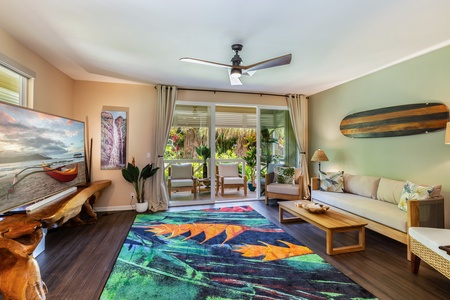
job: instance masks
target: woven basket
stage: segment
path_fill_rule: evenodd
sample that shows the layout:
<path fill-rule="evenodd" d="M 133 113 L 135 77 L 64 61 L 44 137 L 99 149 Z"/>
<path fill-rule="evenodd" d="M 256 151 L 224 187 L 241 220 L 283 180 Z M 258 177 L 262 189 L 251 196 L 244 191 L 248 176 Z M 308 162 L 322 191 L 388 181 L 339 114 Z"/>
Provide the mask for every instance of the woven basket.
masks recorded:
<path fill-rule="evenodd" d="M 411 251 L 425 262 L 434 268 L 445 276 L 450 279 L 450 261 L 437 254 L 437 253 L 425 246 L 413 238 L 411 236 L 410 238 Z"/>

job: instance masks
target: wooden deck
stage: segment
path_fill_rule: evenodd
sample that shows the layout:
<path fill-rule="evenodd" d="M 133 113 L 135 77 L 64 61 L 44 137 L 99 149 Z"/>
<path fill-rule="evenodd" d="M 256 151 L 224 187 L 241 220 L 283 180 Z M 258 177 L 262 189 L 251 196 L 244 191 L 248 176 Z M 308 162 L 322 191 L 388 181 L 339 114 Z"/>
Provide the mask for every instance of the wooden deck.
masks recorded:
<path fill-rule="evenodd" d="M 244 192 L 241 188 L 238 192 L 236 188 L 234 189 L 225 189 L 223 197 L 220 192 L 220 190 L 218 194 L 215 198 L 217 202 L 226 201 L 238 201 L 236 200 L 245 201 L 252 200 L 256 199 L 256 192 L 252 192 L 248 190 L 245 197 Z M 211 194 L 209 190 L 204 189 L 195 195 L 190 192 L 172 192 L 172 196 L 171 201 L 196 201 L 205 202 L 211 200 Z"/>

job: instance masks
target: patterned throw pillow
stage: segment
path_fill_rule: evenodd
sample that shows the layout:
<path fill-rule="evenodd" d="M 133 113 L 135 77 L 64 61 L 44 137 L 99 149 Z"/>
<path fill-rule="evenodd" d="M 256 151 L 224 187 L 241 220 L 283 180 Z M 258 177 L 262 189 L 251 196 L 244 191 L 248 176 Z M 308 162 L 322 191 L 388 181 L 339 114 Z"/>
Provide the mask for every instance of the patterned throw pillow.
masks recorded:
<path fill-rule="evenodd" d="M 408 181 L 407 181 L 403 188 L 402 192 L 398 206 L 401 210 L 406 211 L 407 211 L 407 204 L 408 200 L 422 200 L 430 198 L 434 188 L 433 186 L 420 186 Z"/>
<path fill-rule="evenodd" d="M 340 192 L 340 193 L 344 192 L 344 181 L 343 177 L 344 171 L 334 172 L 326 172 L 320 171 L 320 188 L 318 188 L 322 191 L 335 192 Z"/>
<path fill-rule="evenodd" d="M 284 184 L 294 184 L 294 174 L 295 172 L 293 167 L 278 167 L 276 168 L 277 176 L 277 183 Z"/>

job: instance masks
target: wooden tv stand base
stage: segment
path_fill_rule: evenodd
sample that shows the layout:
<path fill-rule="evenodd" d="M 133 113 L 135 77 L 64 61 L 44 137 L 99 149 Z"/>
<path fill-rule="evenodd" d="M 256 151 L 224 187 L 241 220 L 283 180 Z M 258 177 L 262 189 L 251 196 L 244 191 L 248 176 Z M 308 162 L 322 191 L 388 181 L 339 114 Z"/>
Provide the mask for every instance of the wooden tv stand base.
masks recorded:
<path fill-rule="evenodd" d="M 0 291 L 4 299 L 15 299 L 19 300 L 32 299 L 46 299 L 47 289 L 45 284 L 41 278 L 39 266 L 32 254 L 35 249 L 43 237 L 42 228 L 51 228 L 56 224 L 60 226 L 70 220 L 80 224 L 93 223 L 96 219 L 96 215 L 92 208 L 92 206 L 101 195 L 102 190 L 111 185 L 111 180 L 95 181 L 84 187 L 78 188 L 77 192 L 64 198 L 60 199 L 29 214 L 18 214 L 4 217 L 0 217 Z M 87 221 L 80 219 L 80 213 L 84 209 L 89 218 Z"/>
<path fill-rule="evenodd" d="M 279 219 L 280 223 L 293 222 L 300 220 L 305 221 L 325 231 L 326 233 L 326 254 L 331 255 L 365 250 L 365 226 L 368 223 L 361 222 L 344 215 L 331 209 L 323 214 L 317 214 L 311 213 L 301 207 L 297 206 L 297 204 L 310 203 L 310 201 L 303 200 L 293 201 L 279 202 Z M 336 232 L 345 232 L 347 231 L 358 231 L 358 244 L 349 246 L 339 247 L 333 247 L 333 234 Z M 284 214 L 285 211 L 296 217 L 285 218 Z"/>

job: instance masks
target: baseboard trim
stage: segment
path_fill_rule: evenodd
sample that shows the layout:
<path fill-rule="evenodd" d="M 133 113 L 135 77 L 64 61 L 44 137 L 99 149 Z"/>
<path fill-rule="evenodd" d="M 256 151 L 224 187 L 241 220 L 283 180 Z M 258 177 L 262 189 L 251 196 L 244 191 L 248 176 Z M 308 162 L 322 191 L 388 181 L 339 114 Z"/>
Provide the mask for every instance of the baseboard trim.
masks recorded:
<path fill-rule="evenodd" d="M 94 210 L 97 212 L 109 212 L 124 211 L 135 210 L 135 206 L 133 205 L 126 205 L 124 206 L 116 206 L 98 207 L 94 207 Z"/>

